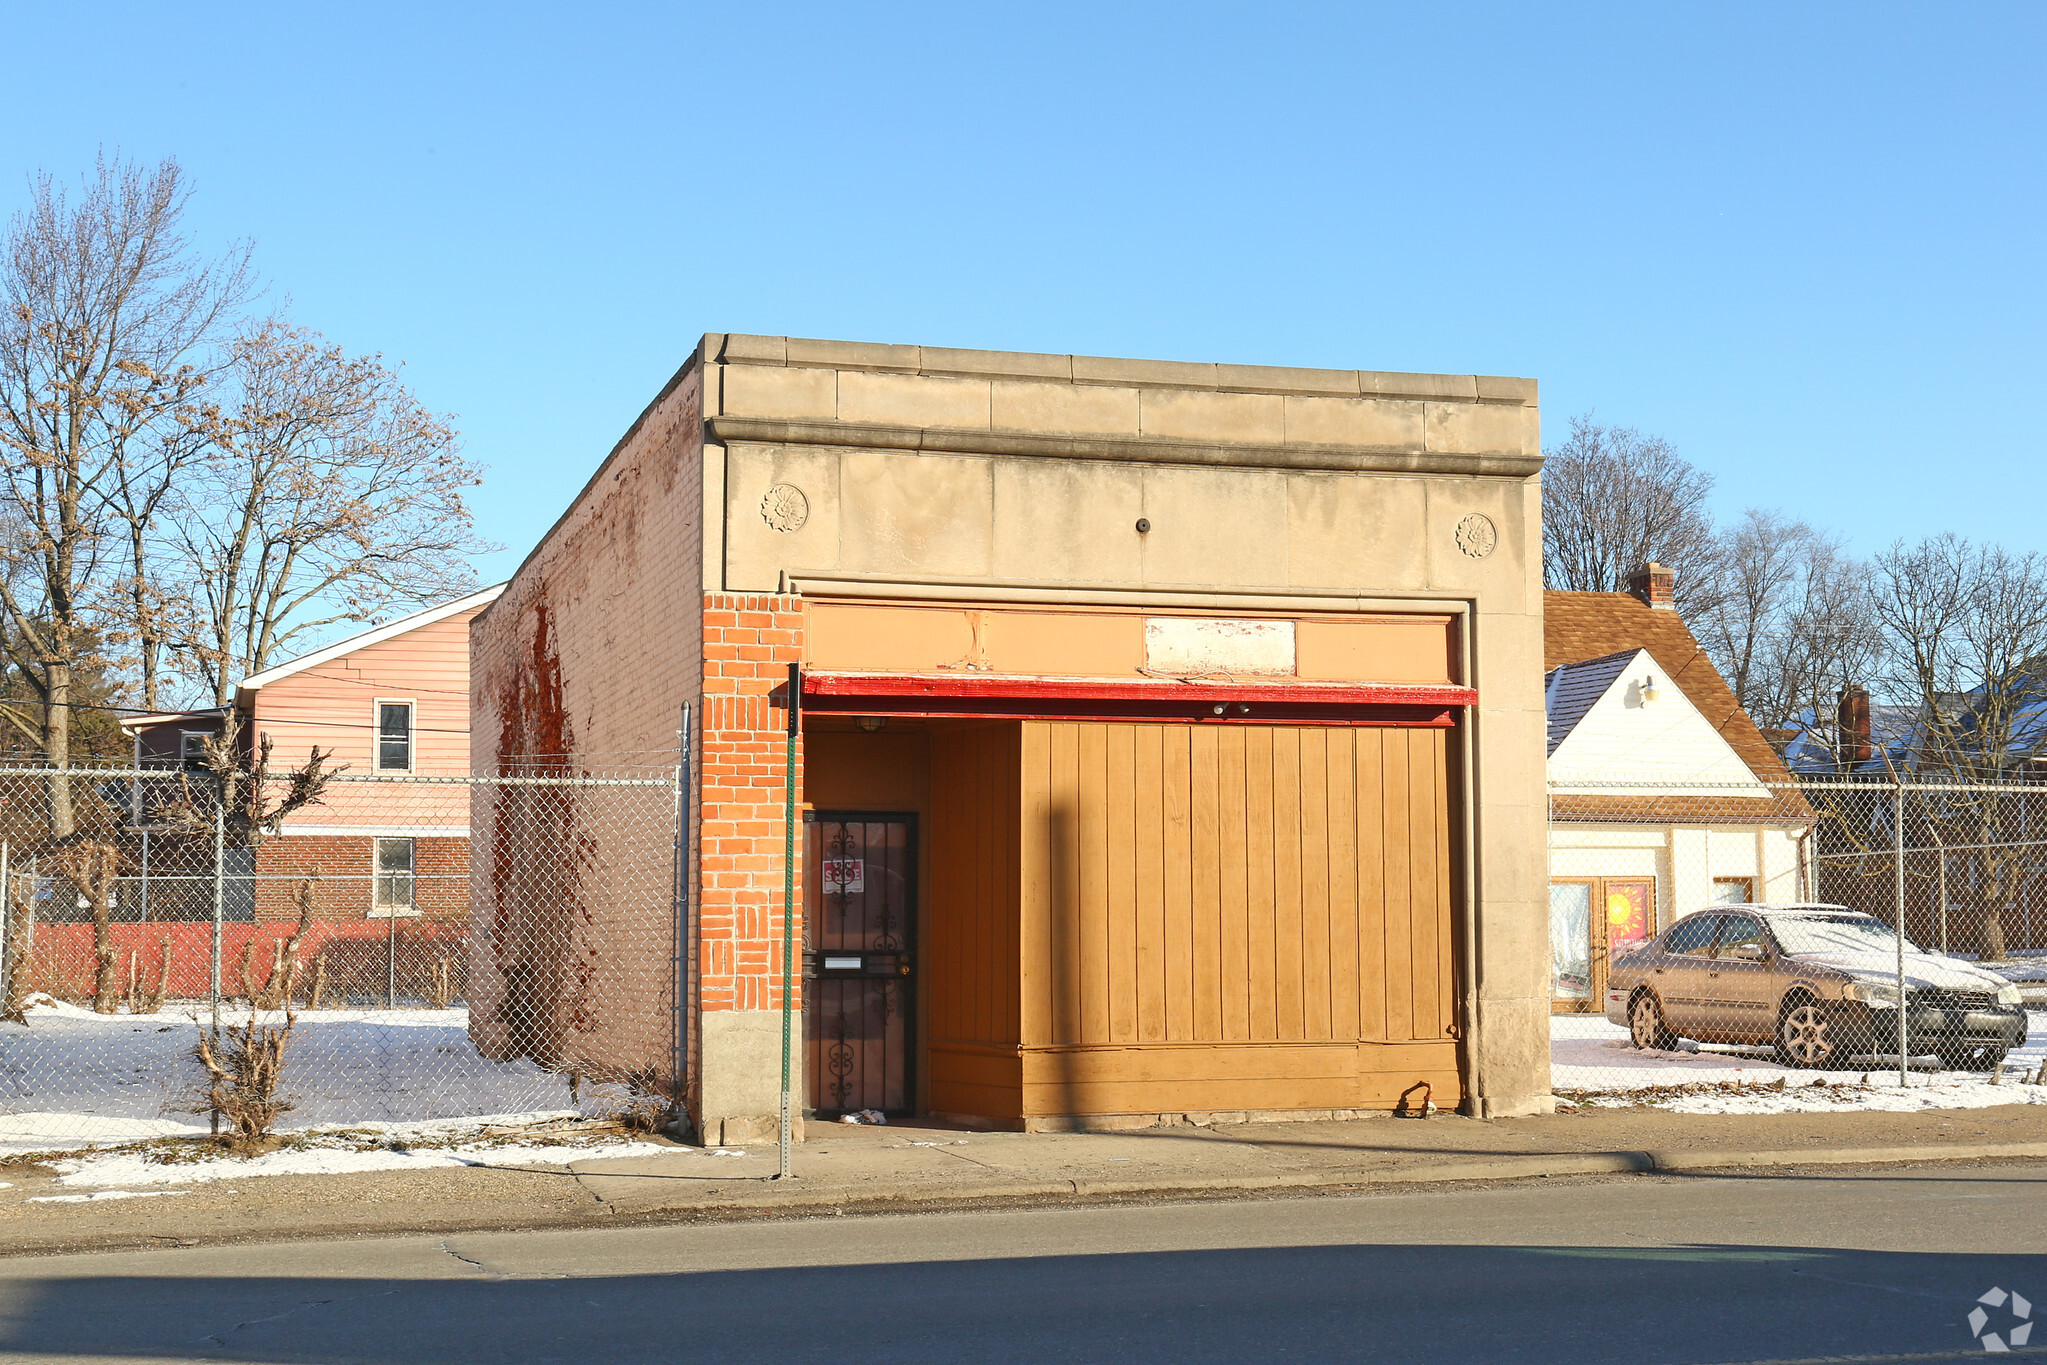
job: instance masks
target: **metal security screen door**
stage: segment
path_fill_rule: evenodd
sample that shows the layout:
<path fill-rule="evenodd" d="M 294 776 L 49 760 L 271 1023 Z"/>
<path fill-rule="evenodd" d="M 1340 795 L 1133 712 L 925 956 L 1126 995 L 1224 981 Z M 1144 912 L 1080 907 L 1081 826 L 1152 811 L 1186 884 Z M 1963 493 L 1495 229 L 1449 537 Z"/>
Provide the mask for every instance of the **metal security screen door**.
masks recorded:
<path fill-rule="evenodd" d="M 872 1108 L 890 1114 L 908 1114 L 916 1104 L 910 1066 L 914 1035 L 914 922 L 916 898 L 916 831 L 914 815 L 889 812 L 818 812 L 806 823 L 804 1001 L 808 1109 L 824 1118 Z"/>

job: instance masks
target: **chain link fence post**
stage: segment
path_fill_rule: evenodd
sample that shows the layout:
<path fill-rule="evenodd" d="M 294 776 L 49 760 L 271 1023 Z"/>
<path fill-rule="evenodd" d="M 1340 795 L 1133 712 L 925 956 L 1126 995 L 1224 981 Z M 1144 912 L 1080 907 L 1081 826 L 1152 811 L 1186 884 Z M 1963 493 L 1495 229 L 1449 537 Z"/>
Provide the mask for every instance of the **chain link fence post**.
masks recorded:
<path fill-rule="evenodd" d="M 1906 790 L 1902 773 L 1894 773 L 1893 849 L 1895 933 L 1895 983 L 1897 992 L 1896 1025 L 1899 1086 L 1903 1088 L 1909 1085 L 1909 1025 L 1910 1003 L 1905 984 L 1905 925 L 1906 902 L 1905 875 L 1905 824 L 1907 804 Z"/>

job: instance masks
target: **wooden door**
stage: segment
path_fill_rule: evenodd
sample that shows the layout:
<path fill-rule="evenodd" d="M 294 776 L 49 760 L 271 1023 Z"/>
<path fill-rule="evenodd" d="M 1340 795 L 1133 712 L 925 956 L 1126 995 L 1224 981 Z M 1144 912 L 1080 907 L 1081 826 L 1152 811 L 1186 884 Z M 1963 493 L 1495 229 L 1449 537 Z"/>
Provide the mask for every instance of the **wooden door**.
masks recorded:
<path fill-rule="evenodd" d="M 908 1115 L 916 1104 L 913 1078 L 916 882 L 916 816 L 897 812 L 819 812 L 806 822 L 805 879 L 804 1019 L 809 1111 L 825 1118 L 870 1109 L 893 1115 Z"/>

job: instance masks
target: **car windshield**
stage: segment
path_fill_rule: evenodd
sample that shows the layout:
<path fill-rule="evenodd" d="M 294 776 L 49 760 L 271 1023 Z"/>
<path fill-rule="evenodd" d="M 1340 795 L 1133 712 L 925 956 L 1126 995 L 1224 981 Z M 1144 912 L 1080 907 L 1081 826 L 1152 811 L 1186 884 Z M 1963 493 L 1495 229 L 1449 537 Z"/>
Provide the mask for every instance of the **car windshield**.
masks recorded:
<path fill-rule="evenodd" d="M 1770 927 L 1784 952 L 1792 956 L 1879 952 L 1892 955 L 1897 951 L 1898 936 L 1890 926 L 1863 914 L 1825 914 L 1775 915 L 1770 917 Z M 1916 952 L 1917 948 L 1908 940 L 1903 944 L 1905 951 Z"/>

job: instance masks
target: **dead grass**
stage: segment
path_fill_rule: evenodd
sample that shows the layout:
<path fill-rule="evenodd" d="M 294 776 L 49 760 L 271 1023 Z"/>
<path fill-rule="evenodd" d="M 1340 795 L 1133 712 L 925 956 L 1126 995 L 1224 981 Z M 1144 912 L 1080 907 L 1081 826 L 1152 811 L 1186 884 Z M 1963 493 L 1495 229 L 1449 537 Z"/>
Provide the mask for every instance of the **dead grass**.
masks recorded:
<path fill-rule="evenodd" d="M 1787 1076 L 1767 1081 L 1743 1081 L 1697 1082 L 1639 1087 L 1621 1091 L 1590 1089 L 1559 1089 L 1554 1092 L 1559 1102 L 1575 1107 L 1655 1107 L 1669 1101 L 1703 1095 L 1732 1095 L 1776 1093 L 1799 1089 L 1819 1089 L 1831 1094 L 1857 1094 L 1873 1089 L 1865 1074 L 1859 1082 L 1843 1080 L 1836 1083 L 1819 1077 L 1802 1086 L 1792 1087 Z"/>

